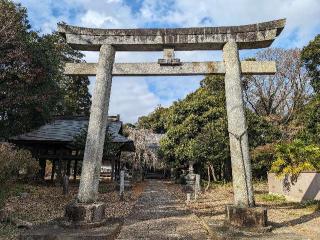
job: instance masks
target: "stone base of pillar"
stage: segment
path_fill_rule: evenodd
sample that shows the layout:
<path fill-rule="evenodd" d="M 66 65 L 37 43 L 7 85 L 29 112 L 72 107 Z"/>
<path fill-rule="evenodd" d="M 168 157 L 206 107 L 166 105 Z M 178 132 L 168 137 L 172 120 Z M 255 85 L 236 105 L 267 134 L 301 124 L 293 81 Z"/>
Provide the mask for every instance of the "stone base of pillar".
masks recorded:
<path fill-rule="evenodd" d="M 262 207 L 243 207 L 232 205 L 227 205 L 226 208 L 226 224 L 229 225 L 236 227 L 245 228 L 259 229 L 266 228 L 267 226 L 267 209 Z"/>
<path fill-rule="evenodd" d="M 101 202 L 95 203 L 86 204 L 84 203 L 78 203 L 74 202 L 76 203 L 71 203 L 66 206 L 65 213 L 65 218 L 66 220 L 64 225 L 66 226 L 75 227 L 95 227 L 103 225 L 105 222 L 105 210 L 106 208 L 105 203 L 99 203 Z"/>

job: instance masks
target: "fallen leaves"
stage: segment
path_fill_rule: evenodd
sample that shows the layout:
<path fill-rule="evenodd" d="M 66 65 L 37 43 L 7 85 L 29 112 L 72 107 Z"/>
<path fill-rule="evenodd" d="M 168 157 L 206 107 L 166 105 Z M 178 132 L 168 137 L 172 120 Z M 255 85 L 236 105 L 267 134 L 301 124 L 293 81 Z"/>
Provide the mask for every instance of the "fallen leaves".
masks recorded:
<path fill-rule="evenodd" d="M 76 198 L 78 190 L 78 182 L 70 182 L 70 190 L 68 195 L 62 195 L 62 188 L 49 184 L 24 184 L 23 188 L 25 192 L 11 197 L 6 201 L 4 209 L 10 212 L 12 217 L 27 221 L 33 224 L 39 224 L 47 222 L 63 216 L 66 205 Z M 134 184 L 132 190 L 126 190 L 124 196 L 124 200 L 120 201 L 119 193 L 116 187 L 116 184 L 112 182 L 102 182 L 101 185 L 103 189 L 108 189 L 99 194 L 98 200 L 106 203 L 106 218 L 125 218 L 130 212 L 143 189 L 145 183 L 140 183 Z M 18 234 L 20 230 L 11 226 L 4 226 L 4 223 L 0 227 L 0 238 L 6 234 L 6 239 L 11 239 L 12 236 Z"/>

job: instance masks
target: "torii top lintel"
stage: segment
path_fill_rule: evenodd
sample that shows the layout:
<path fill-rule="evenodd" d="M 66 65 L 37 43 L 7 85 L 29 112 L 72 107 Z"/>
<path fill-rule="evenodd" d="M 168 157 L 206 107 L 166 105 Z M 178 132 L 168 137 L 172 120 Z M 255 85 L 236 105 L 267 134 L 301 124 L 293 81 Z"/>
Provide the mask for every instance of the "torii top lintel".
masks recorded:
<path fill-rule="evenodd" d="M 65 37 L 67 41 L 74 49 L 81 50 L 98 51 L 103 44 L 110 44 L 114 46 L 117 51 L 161 51 L 165 47 L 170 47 L 176 50 L 221 50 L 227 41 L 233 38 L 237 43 L 239 49 L 247 49 L 264 48 L 270 46 L 274 40 L 281 32 L 285 25 L 286 19 L 281 19 L 272 21 L 254 24 L 238 26 L 216 27 L 182 28 L 137 29 L 99 29 L 78 27 L 62 24 L 58 24 L 58 31 Z"/>

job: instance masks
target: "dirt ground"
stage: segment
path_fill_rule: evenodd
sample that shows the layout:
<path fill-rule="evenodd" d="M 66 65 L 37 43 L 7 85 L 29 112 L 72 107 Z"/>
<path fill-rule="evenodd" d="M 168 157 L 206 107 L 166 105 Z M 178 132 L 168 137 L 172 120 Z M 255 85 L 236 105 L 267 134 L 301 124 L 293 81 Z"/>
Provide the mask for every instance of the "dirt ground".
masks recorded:
<path fill-rule="evenodd" d="M 66 196 L 62 195 L 62 188 L 49 183 L 37 184 L 17 184 L 18 191 L 6 200 L 4 211 L 10 212 L 10 217 L 20 219 L 35 224 L 44 223 L 63 216 L 66 204 L 70 203 L 76 196 L 78 188 L 78 182 L 71 182 L 69 194 Z M 106 208 L 106 218 L 124 218 L 129 214 L 136 201 L 143 190 L 144 186 L 144 183 L 137 184 L 133 186 L 132 191 L 125 191 L 124 201 L 120 201 L 119 195 L 115 184 L 110 182 L 101 182 L 99 188 L 99 200 L 107 203 Z M 18 228 L 12 224 L 0 224 L 0 240 L 14 239 L 24 230 Z"/>
<path fill-rule="evenodd" d="M 254 184 L 256 203 L 259 206 L 264 206 L 268 208 L 268 218 L 272 228 L 272 233 L 281 235 L 292 236 L 295 234 L 296 238 L 271 238 L 273 239 L 320 239 L 320 207 L 319 202 L 311 202 L 302 204 L 289 202 L 282 198 L 268 195 L 267 182 L 259 182 Z M 63 216 L 65 205 L 75 199 L 78 187 L 78 183 L 71 183 L 70 190 L 70 194 L 66 196 L 62 195 L 62 191 L 61 187 L 57 187 L 50 184 L 19 184 L 17 192 L 7 200 L 5 205 L 5 209 L 10 212 L 12 217 L 27 221 L 34 224 L 43 223 Z M 225 204 L 231 204 L 233 200 L 232 184 L 213 184 L 207 192 L 203 192 L 196 201 L 192 201 L 188 204 L 188 208 L 200 218 L 204 220 L 208 225 L 224 221 Z M 145 186 L 145 183 L 141 183 L 134 186 L 132 191 L 127 191 L 124 197 L 124 201 L 120 201 L 118 191 L 113 183 L 104 182 L 100 184 L 99 195 L 100 200 L 108 203 L 106 211 L 107 217 L 126 218 L 129 214 Z M 16 236 L 23 230 L 18 228 L 11 224 L 0 224 L 0 240 L 16 239 Z M 167 186 L 169 191 L 174 193 L 180 200 L 181 202 L 185 202 L 186 196 L 182 186 L 166 181 Z M 303 238 L 298 237 L 303 235 Z"/>
<path fill-rule="evenodd" d="M 268 187 L 266 182 L 258 182 L 254 184 L 256 205 L 267 207 L 268 211 L 268 220 L 272 227 L 272 233 L 281 235 L 288 234 L 296 234 L 307 238 L 308 239 L 320 239 L 320 202 L 310 202 L 302 204 L 298 203 L 288 202 L 283 198 L 273 196 L 268 194 Z M 188 206 L 195 214 L 206 221 L 210 226 L 210 223 L 223 222 L 225 215 L 225 204 L 232 204 L 233 198 L 232 184 L 227 184 L 221 185 L 215 184 L 206 192 L 201 194 L 197 201 L 192 201 Z M 181 190 L 183 189 L 172 184 L 170 188 L 176 188 L 175 192 L 179 195 L 181 199 L 186 199 L 186 194 Z"/>

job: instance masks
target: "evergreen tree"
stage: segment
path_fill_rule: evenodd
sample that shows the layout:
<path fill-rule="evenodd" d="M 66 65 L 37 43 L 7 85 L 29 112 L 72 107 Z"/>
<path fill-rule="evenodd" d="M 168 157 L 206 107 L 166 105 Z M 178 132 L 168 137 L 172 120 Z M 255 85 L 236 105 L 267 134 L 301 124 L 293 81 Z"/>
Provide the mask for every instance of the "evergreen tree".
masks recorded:
<path fill-rule="evenodd" d="M 166 118 L 164 117 L 167 113 L 168 109 L 160 106 L 158 106 L 154 111 L 147 116 L 143 116 L 138 119 L 137 127 L 141 129 L 149 129 L 156 133 L 160 133 L 159 134 L 167 132 L 166 131 Z"/>
<path fill-rule="evenodd" d="M 0 0 L 0 20 L 3 24 L 0 35 L 0 130 L 0 138 L 6 138 L 12 135 L 23 132 L 43 124 L 49 116 L 59 97 L 59 89 L 57 83 L 51 79 L 56 75 L 56 67 L 49 64 L 51 58 L 50 51 L 43 44 L 37 33 L 30 30 L 30 26 L 27 19 L 26 9 L 19 5 L 7 0 Z"/>
<path fill-rule="evenodd" d="M 154 130 L 157 126 L 156 122 L 160 122 L 165 130 L 166 135 L 161 141 L 160 155 L 167 160 L 168 164 L 179 166 L 188 163 L 189 161 L 196 162 L 197 169 L 204 173 L 205 169 L 209 167 L 214 175 L 214 178 L 222 180 L 231 179 L 231 174 L 229 146 L 229 138 L 225 102 L 224 78 L 220 76 L 209 76 L 202 80 L 199 89 L 188 95 L 185 99 L 177 101 L 170 107 L 166 109 L 157 108 L 154 112 L 143 118 L 143 124 L 139 125 Z M 280 132 L 262 117 L 258 116 L 248 109 L 247 111 L 249 142 L 251 149 L 268 143 L 274 141 L 280 137 Z M 267 168 L 258 167 L 263 170 L 265 176 Z M 272 166 L 269 163 L 268 167 Z"/>
<path fill-rule="evenodd" d="M 320 34 L 318 34 L 308 45 L 303 48 L 301 58 L 305 65 L 308 71 L 308 74 L 311 78 L 311 83 L 313 87 L 315 92 L 320 95 Z"/>
<path fill-rule="evenodd" d="M 8 0 L 0 0 L 0 20 L 3 24 L 0 31 L 0 139 L 5 139 L 11 136 L 26 132 L 38 127 L 48 121 L 55 115 L 61 115 L 66 114 L 71 115 L 88 114 L 90 103 L 90 95 L 88 91 L 88 87 L 89 81 L 87 77 L 79 77 L 73 78 L 65 76 L 63 72 L 65 62 L 80 62 L 83 55 L 79 52 L 72 49 L 66 44 L 61 36 L 56 33 L 41 36 L 36 32 L 32 31 L 29 23 L 27 19 L 27 10 L 19 4 L 16 4 Z"/>

